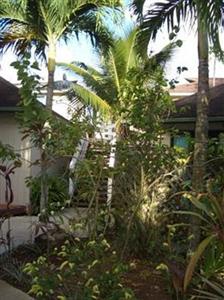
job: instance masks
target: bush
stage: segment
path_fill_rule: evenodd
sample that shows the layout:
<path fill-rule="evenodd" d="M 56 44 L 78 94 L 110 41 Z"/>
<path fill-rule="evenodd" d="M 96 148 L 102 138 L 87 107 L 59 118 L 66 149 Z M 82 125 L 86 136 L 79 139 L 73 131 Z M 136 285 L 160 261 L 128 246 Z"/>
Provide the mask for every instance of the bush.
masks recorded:
<path fill-rule="evenodd" d="M 52 177 L 48 177 L 48 184 L 49 193 L 48 198 L 49 196 L 48 206 L 47 208 L 49 212 L 52 211 L 57 211 L 69 204 L 68 185 L 68 181 L 67 179 L 63 177 L 51 176 Z M 39 213 L 40 205 L 41 185 L 41 181 L 40 177 L 35 177 L 37 178 L 28 178 L 26 182 L 27 186 L 31 188 L 31 198 L 30 196 L 31 202 L 32 211 L 35 215 Z"/>
<path fill-rule="evenodd" d="M 24 272 L 31 276 L 31 280 L 32 286 L 29 292 L 34 295 L 38 299 L 75 299 L 80 300 L 95 299 L 110 300 L 135 299 L 132 291 L 124 287 L 121 283 L 121 276 L 128 268 L 120 263 L 117 258 L 116 252 L 113 251 L 108 243 L 103 237 L 98 238 L 100 239 L 84 242 L 77 239 L 74 241 L 66 241 L 64 245 L 59 249 L 55 248 L 53 253 L 48 257 L 42 256 L 32 263 L 28 263 L 24 268 Z"/>

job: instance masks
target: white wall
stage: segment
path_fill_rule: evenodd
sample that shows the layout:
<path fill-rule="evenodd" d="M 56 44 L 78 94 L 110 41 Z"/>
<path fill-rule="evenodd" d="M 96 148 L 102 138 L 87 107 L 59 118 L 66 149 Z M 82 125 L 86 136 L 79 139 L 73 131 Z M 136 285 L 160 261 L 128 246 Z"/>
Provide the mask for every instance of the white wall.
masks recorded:
<path fill-rule="evenodd" d="M 11 113 L 0 113 L 0 141 L 4 144 L 8 144 L 12 146 L 15 150 L 17 152 L 21 154 L 22 162 L 22 166 L 16 169 L 14 174 L 11 176 L 12 182 L 12 186 L 14 194 L 14 204 L 29 204 L 29 190 L 25 184 L 25 178 L 30 176 L 30 169 L 31 151 L 30 146 L 29 139 L 21 140 L 22 136 L 20 132 L 18 124 L 15 118 L 15 114 Z M 0 203 L 4 203 L 5 199 L 5 182 L 4 178 L 0 175 Z"/>
<path fill-rule="evenodd" d="M 166 146 L 171 146 L 171 137 L 170 133 L 166 133 L 162 135 L 162 140 L 163 144 L 168 145 Z"/>
<path fill-rule="evenodd" d="M 34 163 L 32 166 L 31 167 L 31 173 L 30 173 L 32 177 L 35 177 L 40 175 L 40 166 L 39 164 L 35 164 L 35 163 L 38 160 L 40 160 L 40 150 L 37 148 L 33 147 L 31 150 L 31 162 Z"/>

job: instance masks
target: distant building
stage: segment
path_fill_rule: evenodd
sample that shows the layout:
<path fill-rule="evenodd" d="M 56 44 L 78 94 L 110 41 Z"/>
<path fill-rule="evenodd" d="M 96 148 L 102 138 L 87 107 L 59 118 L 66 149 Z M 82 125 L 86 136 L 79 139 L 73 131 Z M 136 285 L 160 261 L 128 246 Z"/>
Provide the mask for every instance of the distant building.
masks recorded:
<path fill-rule="evenodd" d="M 174 135 L 168 134 L 166 136 L 166 140 L 167 144 L 174 145 L 185 146 L 187 145 L 186 138 L 183 133 L 189 133 L 193 137 L 194 137 L 196 118 L 197 87 L 197 81 L 195 80 L 188 84 L 180 85 L 174 89 L 170 90 L 170 94 L 175 101 L 176 112 L 172 112 L 167 120 L 164 121 L 165 125 L 167 129 L 174 129 L 178 130 L 178 134 Z M 210 78 L 210 98 L 208 115 L 209 127 L 209 137 L 219 137 L 220 133 L 224 133 L 224 78 L 216 78 L 215 82 L 216 84 L 213 88 L 214 80 Z"/>

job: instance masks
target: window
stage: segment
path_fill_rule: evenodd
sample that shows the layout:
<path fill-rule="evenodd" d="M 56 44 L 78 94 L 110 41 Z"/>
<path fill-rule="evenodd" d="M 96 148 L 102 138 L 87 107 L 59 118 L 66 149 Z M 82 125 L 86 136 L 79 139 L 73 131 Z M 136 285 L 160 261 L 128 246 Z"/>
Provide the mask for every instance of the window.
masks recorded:
<path fill-rule="evenodd" d="M 173 139 L 173 146 L 180 148 L 182 148 L 187 149 L 189 146 L 189 141 L 187 137 L 188 136 L 182 135 L 177 135 L 179 136 L 175 136 Z"/>

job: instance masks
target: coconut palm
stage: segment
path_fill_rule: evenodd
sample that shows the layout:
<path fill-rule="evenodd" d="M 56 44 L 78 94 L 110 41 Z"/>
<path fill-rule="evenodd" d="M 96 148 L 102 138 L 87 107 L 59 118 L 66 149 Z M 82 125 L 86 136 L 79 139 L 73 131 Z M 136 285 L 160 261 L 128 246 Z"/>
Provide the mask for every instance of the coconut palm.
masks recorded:
<path fill-rule="evenodd" d="M 35 53 L 39 56 L 46 57 L 47 61 L 48 75 L 48 79 L 46 103 L 47 108 L 51 110 L 52 106 L 56 52 L 57 42 L 63 38 L 66 42 L 71 35 L 78 37 L 81 31 L 89 35 L 94 45 L 100 42 L 105 45 L 109 43 L 109 34 L 103 25 L 102 16 L 102 9 L 109 8 L 114 8 L 121 4 L 119 0 L 106 1 L 104 0 L 31 0 L 19 0 L 15 1 L 9 0 L 5 0 L 0 5 L 0 49 L 3 53 L 11 47 L 17 55 L 23 55 L 25 50 L 30 49 L 33 45 L 35 48 Z"/>
<path fill-rule="evenodd" d="M 57 64 L 67 69 L 72 71 L 81 77 L 84 83 L 84 85 L 77 83 L 73 84 L 72 89 L 75 96 L 86 104 L 93 106 L 96 110 L 108 115 L 113 111 L 114 112 L 120 107 L 119 98 L 119 94 L 130 70 L 134 68 L 138 68 L 140 72 L 148 73 L 149 75 L 153 73 L 159 65 L 164 65 L 171 56 L 176 43 L 171 43 L 160 52 L 148 58 L 141 50 L 141 54 L 140 54 L 137 47 L 137 42 L 138 30 L 134 28 L 123 38 L 118 38 L 114 39 L 113 44 L 107 53 L 100 51 L 101 58 L 101 62 L 99 70 L 79 62 L 74 62 L 70 64 L 62 63 Z"/>
<path fill-rule="evenodd" d="M 195 138 L 192 185 L 194 191 L 198 193 L 202 191 L 204 187 L 204 180 L 206 173 L 205 167 L 207 147 L 208 137 L 208 116 L 209 94 L 209 71 L 208 67 L 209 47 L 209 40 L 216 50 L 216 54 L 223 56 L 219 41 L 219 28 L 222 22 L 223 10 L 224 1 L 205 0 L 167 0 L 163 2 L 156 2 L 146 13 L 143 18 L 143 6 L 146 1 L 138 0 L 134 0 L 132 5 L 135 11 L 139 13 L 139 19 L 141 23 L 141 37 L 144 44 L 147 44 L 150 39 L 155 39 L 160 28 L 165 24 L 167 24 L 169 32 L 178 31 L 178 28 L 181 22 L 191 22 L 191 24 L 196 24 L 198 37 L 198 58 L 199 62 L 198 77 L 197 118 L 196 116 Z M 199 236 L 195 225 L 194 235 L 196 237 L 192 246 L 194 248 L 198 242 Z"/>

